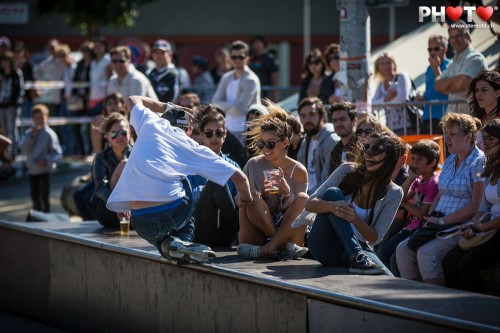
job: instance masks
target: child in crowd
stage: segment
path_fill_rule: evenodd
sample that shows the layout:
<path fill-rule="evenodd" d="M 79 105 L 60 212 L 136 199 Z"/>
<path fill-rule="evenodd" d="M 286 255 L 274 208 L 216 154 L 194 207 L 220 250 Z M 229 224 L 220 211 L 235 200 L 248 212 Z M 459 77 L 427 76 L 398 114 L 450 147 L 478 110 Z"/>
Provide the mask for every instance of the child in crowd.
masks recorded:
<path fill-rule="evenodd" d="M 410 221 L 408 225 L 384 242 L 378 249 L 378 255 L 382 262 L 397 276 L 399 276 L 395 255 L 395 250 L 398 244 L 412 234 L 414 230 L 420 227 L 421 220 L 424 216 L 428 215 L 429 209 L 438 192 L 438 174 L 436 171 L 440 157 L 440 148 L 438 144 L 431 140 L 420 140 L 411 148 L 412 160 L 409 170 L 409 175 L 405 182 L 401 185 L 405 194 L 403 201 L 400 206 L 408 212 L 408 219 L 405 221 Z"/>
<path fill-rule="evenodd" d="M 51 174 L 55 166 L 55 162 L 61 158 L 62 154 L 62 149 L 56 134 L 48 125 L 49 109 L 44 104 L 36 104 L 32 109 L 32 117 L 34 125 L 26 133 L 20 142 L 20 146 L 23 152 L 27 154 L 26 164 L 29 172 L 29 177 L 31 197 L 33 209 L 44 212 L 50 212 L 49 198 Z"/>

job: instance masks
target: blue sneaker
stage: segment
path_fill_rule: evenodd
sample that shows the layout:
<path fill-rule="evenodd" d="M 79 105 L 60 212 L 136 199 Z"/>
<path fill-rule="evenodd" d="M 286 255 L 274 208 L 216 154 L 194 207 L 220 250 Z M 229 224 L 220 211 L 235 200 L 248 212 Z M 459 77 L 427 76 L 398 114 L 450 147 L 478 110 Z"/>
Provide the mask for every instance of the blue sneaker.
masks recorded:
<path fill-rule="evenodd" d="M 380 275 L 385 273 L 384 269 L 379 265 L 374 262 L 366 253 L 360 252 L 356 256 L 352 261 L 350 266 L 349 271 L 353 273 L 365 275 Z"/>

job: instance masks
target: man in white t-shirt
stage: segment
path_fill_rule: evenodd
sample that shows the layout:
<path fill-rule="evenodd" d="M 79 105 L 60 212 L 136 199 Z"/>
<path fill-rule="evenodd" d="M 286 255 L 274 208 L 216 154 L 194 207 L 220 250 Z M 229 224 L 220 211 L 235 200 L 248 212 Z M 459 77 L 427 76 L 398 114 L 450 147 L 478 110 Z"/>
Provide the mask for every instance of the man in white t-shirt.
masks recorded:
<path fill-rule="evenodd" d="M 248 180 L 243 172 L 214 153 L 208 148 L 200 145 L 190 138 L 181 128 L 172 126 L 187 126 L 188 135 L 192 129 L 189 124 L 188 109 L 174 109 L 179 111 L 167 110 L 166 114 L 160 118 L 157 113 L 164 113 L 167 104 L 143 96 L 130 96 L 126 104 L 131 113 L 130 123 L 134 128 L 138 137 L 118 182 L 108 200 L 107 208 L 116 212 L 131 211 L 131 222 L 134 229 L 140 236 L 157 247 L 162 257 L 198 262 L 206 261 L 216 256 L 211 248 L 205 245 L 192 243 L 194 236 L 194 223 L 191 218 L 193 210 L 191 189 L 186 175 L 199 175 L 223 186 L 231 178 L 238 191 L 236 202 L 239 207 L 252 201 Z M 170 123 L 176 120 L 176 124 Z"/>
<path fill-rule="evenodd" d="M 245 136 L 241 134 L 245 131 L 246 114 L 252 104 L 260 104 L 260 93 L 261 89 L 259 77 L 247 66 L 250 59 L 248 45 L 241 41 L 234 41 L 230 47 L 230 52 L 231 62 L 233 69 L 222 76 L 212 100 L 213 104 L 225 112 L 226 127 L 230 132 L 238 138 L 243 145 L 245 145 Z"/>

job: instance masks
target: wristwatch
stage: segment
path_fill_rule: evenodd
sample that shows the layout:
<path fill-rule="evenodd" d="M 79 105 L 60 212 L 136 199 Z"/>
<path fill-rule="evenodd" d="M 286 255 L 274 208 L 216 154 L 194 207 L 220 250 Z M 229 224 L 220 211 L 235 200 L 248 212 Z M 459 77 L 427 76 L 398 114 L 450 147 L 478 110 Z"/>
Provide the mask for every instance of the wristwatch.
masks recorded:
<path fill-rule="evenodd" d="M 440 225 L 445 225 L 445 222 L 443 217 L 439 218 L 439 221 L 438 221 Z"/>

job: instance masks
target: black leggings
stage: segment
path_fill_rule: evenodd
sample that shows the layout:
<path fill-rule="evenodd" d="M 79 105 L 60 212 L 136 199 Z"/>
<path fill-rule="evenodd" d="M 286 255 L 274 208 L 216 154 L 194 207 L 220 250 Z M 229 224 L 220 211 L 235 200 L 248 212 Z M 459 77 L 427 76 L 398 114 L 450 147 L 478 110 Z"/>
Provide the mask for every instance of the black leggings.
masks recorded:
<path fill-rule="evenodd" d="M 106 202 L 98 198 L 92 203 L 93 207 L 93 215 L 97 220 L 103 227 L 116 228 L 117 230 L 120 226 L 120 222 L 117 216 L 117 213 L 110 210 L 106 208 Z"/>
<path fill-rule="evenodd" d="M 468 251 L 465 251 L 457 245 L 443 258 L 443 269 L 445 284 L 448 287 L 481 293 L 484 292 L 484 286 L 480 274 L 482 269 L 493 265 L 500 257 L 500 231 L 497 231 L 495 235 L 487 242 L 480 245 Z"/>
<path fill-rule="evenodd" d="M 237 234 L 239 227 L 238 211 L 231 195 L 227 185 L 221 186 L 208 180 L 202 191 L 193 215 L 195 219 L 195 242 L 201 243 L 213 247 L 227 247 L 237 239 Z"/>

